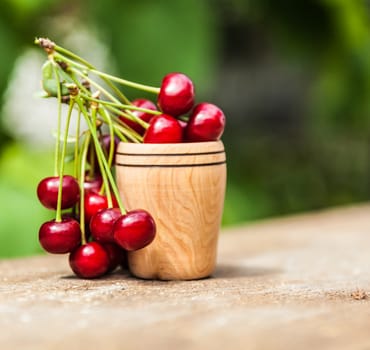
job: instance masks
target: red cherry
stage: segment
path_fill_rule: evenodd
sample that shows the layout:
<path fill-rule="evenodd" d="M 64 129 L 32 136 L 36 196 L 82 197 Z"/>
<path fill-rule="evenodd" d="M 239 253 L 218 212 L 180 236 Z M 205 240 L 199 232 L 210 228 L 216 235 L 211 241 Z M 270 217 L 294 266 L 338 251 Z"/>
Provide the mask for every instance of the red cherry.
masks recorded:
<path fill-rule="evenodd" d="M 108 208 L 108 201 L 106 196 L 94 191 L 92 191 L 85 194 L 85 196 L 84 200 L 85 200 L 84 206 L 85 212 L 85 218 L 86 222 L 89 222 L 90 220 L 99 210 Z"/>
<path fill-rule="evenodd" d="M 104 247 L 100 244 L 96 242 L 91 242 L 86 244 L 79 247 L 72 252 L 69 257 L 69 263 L 71 268 L 76 275 L 81 278 L 96 278 L 101 276 L 105 274 L 108 270 L 110 262 L 108 253 Z"/>
<path fill-rule="evenodd" d="M 117 208 L 109 208 L 103 209 L 98 211 L 91 219 L 90 224 L 90 231 L 92 236 L 96 241 L 105 242 L 114 242 L 113 233 L 113 226 L 115 222 L 121 215 L 121 211 Z"/>
<path fill-rule="evenodd" d="M 57 175 L 54 177 L 47 177 L 40 181 L 37 188 L 37 195 L 40 201 L 46 208 L 56 210 L 57 208 L 57 203 L 60 179 Z M 62 196 L 61 209 L 65 209 L 73 207 L 77 203 L 79 199 L 80 191 L 79 186 L 77 180 L 73 177 L 69 175 L 64 175 L 62 181 Z"/>
<path fill-rule="evenodd" d="M 124 262 L 127 254 L 126 251 L 125 251 L 116 244 L 112 243 L 104 243 L 103 246 L 107 252 L 109 257 L 109 264 L 108 271 L 106 272 L 111 272 L 117 268 L 118 266 Z"/>
<path fill-rule="evenodd" d="M 183 130 L 178 120 L 171 116 L 165 114 L 161 114 L 156 116 L 151 119 L 150 124 L 144 135 L 143 142 L 146 143 L 181 143 L 183 139 Z"/>
<path fill-rule="evenodd" d="M 39 234 L 39 240 L 41 245 L 47 252 L 57 254 L 62 254 L 70 252 L 80 245 L 81 241 L 81 232 L 79 223 L 75 220 L 69 217 L 65 217 L 59 222 L 53 220 L 46 222 L 40 227 Z"/>
<path fill-rule="evenodd" d="M 213 104 L 209 103 L 199 103 L 194 109 L 190 117 L 187 127 L 185 131 L 185 137 L 187 141 L 193 142 L 210 141 L 214 141 L 219 140 L 223 133 L 225 126 L 225 122 L 226 122 L 224 114 L 220 108 Z"/>
<path fill-rule="evenodd" d="M 186 75 L 179 73 L 170 73 L 163 78 L 158 97 L 158 104 L 161 110 L 166 114 L 176 117 L 182 114 L 186 113 L 193 107 L 194 103 L 194 98 L 195 94 L 194 90 L 194 86 L 192 82 Z"/>
<path fill-rule="evenodd" d="M 115 222 L 113 230 L 114 234 L 114 238 L 117 244 L 123 248 L 128 251 L 138 250 L 143 248 L 149 244 L 154 240 L 156 232 L 156 226 L 154 221 L 151 215 L 147 211 L 139 209 L 140 210 L 133 210 L 122 216 Z"/>
<path fill-rule="evenodd" d="M 93 176 L 92 178 L 85 174 L 84 187 L 85 192 L 93 191 L 98 192 L 101 188 L 103 182 L 102 177 L 101 175 L 95 174 L 94 178 Z"/>
<path fill-rule="evenodd" d="M 156 105 L 151 101 L 146 99 L 140 98 L 142 99 L 136 99 L 131 102 L 134 106 L 142 108 L 156 111 L 157 110 Z M 119 116 L 121 117 L 119 118 L 131 128 L 141 135 L 143 135 L 145 131 L 145 129 L 140 125 L 134 121 L 131 120 L 123 116 Z M 143 121 L 148 122 L 151 120 L 154 115 L 150 113 L 148 113 L 141 111 L 131 110 L 130 112 L 138 118 L 142 119 Z"/>

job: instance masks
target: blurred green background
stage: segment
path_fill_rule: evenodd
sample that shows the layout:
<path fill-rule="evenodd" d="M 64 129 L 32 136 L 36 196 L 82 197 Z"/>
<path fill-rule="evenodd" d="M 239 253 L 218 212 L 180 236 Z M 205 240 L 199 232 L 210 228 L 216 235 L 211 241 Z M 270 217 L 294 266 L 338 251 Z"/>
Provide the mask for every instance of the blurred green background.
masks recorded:
<path fill-rule="evenodd" d="M 29 255 L 41 252 L 37 238 L 38 229 L 41 223 L 53 215 L 38 203 L 35 192 L 37 184 L 41 178 L 52 174 L 53 164 L 51 128 L 56 118 L 56 104 L 39 98 L 35 95 L 40 89 L 40 68 L 46 56 L 32 44 L 35 36 L 47 36 L 87 58 L 102 69 L 136 81 L 159 86 L 162 76 L 170 71 L 180 71 L 190 76 L 196 84 L 198 101 L 206 100 L 219 105 L 227 116 L 227 128 L 223 138 L 228 155 L 228 186 L 225 206 L 224 226 L 258 219 L 369 200 L 370 193 L 370 1 L 361 0 L 323 0 L 298 2 L 293 0 L 175 0 L 169 1 L 129 0 L 2 0 L 0 6 L 0 95 L 2 99 L 0 116 L 0 257 Z"/>

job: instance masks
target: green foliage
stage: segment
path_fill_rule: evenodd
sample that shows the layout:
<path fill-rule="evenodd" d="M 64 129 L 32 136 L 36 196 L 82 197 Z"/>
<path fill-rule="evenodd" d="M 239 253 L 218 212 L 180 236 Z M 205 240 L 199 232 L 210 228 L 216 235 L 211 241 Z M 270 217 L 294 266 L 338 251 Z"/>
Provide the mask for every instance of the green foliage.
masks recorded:
<path fill-rule="evenodd" d="M 49 175 L 52 167 L 52 155 L 49 153 L 44 153 L 27 150 L 27 148 L 15 144 L 11 144 L 4 150 L 0 159 L 0 188 L 1 200 L 0 221 L 1 225 L 0 236 L 0 256 L 7 257 L 22 255 L 28 255 L 41 252 L 39 245 L 37 233 L 41 222 L 45 221 L 52 218 L 51 212 L 46 210 L 38 203 L 36 193 L 37 185 L 41 178 Z"/>
<path fill-rule="evenodd" d="M 25 47 L 31 46 L 35 36 L 44 35 L 63 42 L 64 37 L 75 29 L 75 25 L 63 26 L 64 19 L 74 17 L 74 24 L 83 23 L 100 40 L 109 52 L 109 71 L 137 81 L 158 86 L 163 75 L 171 71 L 182 71 L 192 77 L 196 85 L 199 100 L 207 99 L 217 103 L 230 89 L 237 95 L 235 101 L 244 101 L 251 97 L 245 92 L 255 89 L 236 79 L 245 67 L 253 75 L 253 65 L 266 65 L 266 74 L 283 63 L 287 66 L 299 68 L 302 78 L 295 81 L 299 85 L 307 85 L 299 97 L 299 114 L 291 118 L 281 118 L 281 125 L 273 120 L 263 121 L 264 115 L 258 108 L 247 111 L 237 105 L 225 110 L 228 117 L 228 125 L 224 139 L 228 157 L 228 185 L 225 206 L 224 224 L 233 224 L 244 221 L 366 200 L 370 197 L 369 137 L 370 123 L 370 17 L 368 2 L 361 0 L 312 0 L 301 2 L 293 0 L 214 0 L 198 0 L 161 2 L 150 0 L 124 1 L 106 0 L 3 0 L 0 5 L 0 39 L 2 50 L 0 57 L 0 97 L 4 94 L 15 60 Z M 53 215 L 36 202 L 35 189 L 40 178 L 50 175 L 53 155 L 33 151 L 10 141 L 2 129 L 0 116 L 0 193 L 3 208 L 0 212 L 0 257 L 32 254 L 40 251 L 37 239 L 37 231 L 40 223 Z M 280 110 L 280 101 L 268 100 L 264 96 L 259 100 L 261 105 L 270 105 L 274 118 L 294 114 L 288 108 Z M 295 88 L 288 85 L 276 86 L 276 90 L 285 90 L 292 100 L 296 95 L 288 93 Z M 272 75 L 266 79 L 266 91 L 275 81 Z M 224 87 L 225 76 L 230 85 Z M 233 86 L 237 80 L 241 86 Z"/>

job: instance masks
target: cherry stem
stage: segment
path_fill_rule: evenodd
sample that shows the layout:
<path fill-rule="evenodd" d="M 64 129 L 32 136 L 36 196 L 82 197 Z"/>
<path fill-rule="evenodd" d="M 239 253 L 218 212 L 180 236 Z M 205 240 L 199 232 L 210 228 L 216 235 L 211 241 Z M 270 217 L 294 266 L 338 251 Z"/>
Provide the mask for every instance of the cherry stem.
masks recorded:
<path fill-rule="evenodd" d="M 75 73 L 86 80 L 87 81 L 92 85 L 95 87 L 110 99 L 114 102 L 119 104 L 120 103 L 118 99 L 117 99 L 105 89 L 94 81 L 95 80 L 90 79 L 87 75 L 78 70 L 74 68 L 71 68 L 71 71 Z"/>
<path fill-rule="evenodd" d="M 114 126 L 111 118 L 109 114 L 104 112 L 106 111 L 105 110 L 100 108 L 98 110 L 99 114 L 104 113 L 109 129 L 110 141 L 108 159 L 108 164 L 109 168 L 111 168 L 113 161 L 114 154 L 115 148 L 114 130 Z"/>
<path fill-rule="evenodd" d="M 96 146 L 97 153 L 99 153 L 98 158 L 99 156 L 105 168 L 105 172 L 108 178 L 113 192 L 115 196 L 120 210 L 123 215 L 127 213 L 122 203 L 119 192 L 105 157 L 97 136 L 96 129 L 91 122 L 90 117 L 89 119 L 88 113 L 84 105 L 80 99 L 76 99 L 77 103 L 87 123 L 92 135 L 94 142 Z"/>
<path fill-rule="evenodd" d="M 160 88 L 155 87 L 137 83 L 127 80 L 119 78 L 109 74 L 104 73 L 98 70 L 90 63 L 84 59 L 70 51 L 55 44 L 54 49 L 55 51 L 61 53 L 74 59 L 78 61 L 88 68 L 90 72 L 94 73 L 102 78 L 107 82 L 105 79 L 109 81 L 114 81 L 120 84 L 134 88 L 140 90 L 156 94 L 159 94 Z"/>
<path fill-rule="evenodd" d="M 54 173 L 55 177 L 59 172 L 58 170 L 59 168 L 59 162 L 60 144 L 61 124 L 61 111 L 62 107 L 61 98 L 61 92 L 60 79 L 57 68 L 53 63 L 53 68 L 56 79 L 57 85 L 57 96 L 58 102 L 57 123 L 57 133 L 55 146 Z"/>
<path fill-rule="evenodd" d="M 74 104 L 74 98 L 71 97 L 71 98 L 68 111 L 63 141 L 61 157 L 60 158 L 59 179 L 59 185 L 57 203 L 56 218 L 56 222 L 62 222 L 61 213 L 62 196 L 63 186 L 64 164 L 65 158 L 67 141 L 68 137 L 69 128 L 72 112 Z"/>
<path fill-rule="evenodd" d="M 107 78 L 108 79 L 116 82 L 123 85 L 140 90 L 156 94 L 159 94 L 160 90 L 160 88 L 155 87 L 137 83 L 123 79 L 114 76 L 106 73 L 101 72 L 95 69 L 90 69 L 90 73 L 91 72 L 103 78 Z"/>
<path fill-rule="evenodd" d="M 85 223 L 85 212 L 84 208 L 85 204 L 85 196 L 84 181 L 84 177 L 86 166 L 88 148 L 90 143 L 91 135 L 90 131 L 86 135 L 82 148 L 80 164 L 81 168 L 80 169 L 81 174 L 80 177 L 80 187 L 81 191 L 80 200 L 80 218 L 81 236 L 81 240 L 82 244 L 86 244 Z"/>
<path fill-rule="evenodd" d="M 99 102 L 100 103 L 108 106 L 112 106 L 115 107 L 119 109 L 124 109 L 138 111 L 155 115 L 159 115 L 163 113 L 162 112 L 155 110 L 138 107 L 134 105 L 130 104 L 123 104 L 106 101 L 98 99 L 95 98 L 84 94 L 81 94 L 82 97 L 91 101 Z M 135 116 L 134 121 L 138 122 L 138 124 L 140 119 L 143 124 L 145 124 L 141 126 L 144 126 L 149 124 L 144 122 L 141 119 Z"/>
<path fill-rule="evenodd" d="M 117 105 L 119 105 L 126 106 L 121 104 L 120 103 L 113 95 L 112 95 L 105 89 L 91 79 L 85 74 L 76 69 L 72 68 L 71 67 L 71 71 L 82 77 L 101 92 L 107 96 L 111 101 Z M 125 115 L 131 120 L 135 121 L 136 122 L 146 129 L 148 126 L 148 124 L 139 118 L 127 111 Z M 91 101 L 96 101 L 100 103 L 101 101 L 98 99 L 96 99 L 91 96 L 85 94 L 81 94 L 82 97 Z M 106 107 L 113 111 L 119 115 L 124 114 L 123 112 L 118 109 L 111 106 Z M 80 83 L 73 77 L 72 77 L 78 86 L 80 86 Z M 86 91 L 86 87 L 81 90 Z"/>
<path fill-rule="evenodd" d="M 56 56 L 65 61 L 75 66 L 85 70 L 86 68 L 90 71 L 100 72 L 93 66 L 93 65 L 85 60 L 79 56 L 57 45 L 55 45 L 55 51 L 57 51 Z M 103 80 L 125 103 L 129 103 L 129 99 L 108 79 L 104 77 L 102 77 Z M 82 63 L 83 65 L 79 64 L 65 56 L 65 55 L 69 56 L 74 59 Z M 64 55 L 60 54 L 64 52 Z"/>
<path fill-rule="evenodd" d="M 108 203 L 108 207 L 111 208 L 113 207 L 112 195 L 111 194 L 109 183 L 105 169 L 103 163 L 105 159 L 104 153 L 102 149 L 98 137 L 96 133 L 96 129 L 94 128 L 95 129 L 90 129 L 92 134 L 95 147 L 94 147 L 100 170 L 102 175 L 103 183 L 107 197 Z M 97 107 L 96 105 L 92 105 L 91 110 L 91 119 L 92 125 L 96 125 L 96 119 Z M 103 155 L 98 151 L 101 150 L 103 154 Z M 94 134 L 96 135 L 96 139 L 94 138 Z M 95 140 L 98 140 L 98 142 L 95 142 Z"/>
<path fill-rule="evenodd" d="M 74 167 L 74 174 L 76 178 L 79 178 L 79 174 L 78 171 L 79 171 L 77 162 L 79 151 L 79 147 L 80 131 L 81 113 L 82 112 L 79 112 L 77 120 L 76 135 L 76 140 L 74 150 L 74 160 L 75 158 Z"/>

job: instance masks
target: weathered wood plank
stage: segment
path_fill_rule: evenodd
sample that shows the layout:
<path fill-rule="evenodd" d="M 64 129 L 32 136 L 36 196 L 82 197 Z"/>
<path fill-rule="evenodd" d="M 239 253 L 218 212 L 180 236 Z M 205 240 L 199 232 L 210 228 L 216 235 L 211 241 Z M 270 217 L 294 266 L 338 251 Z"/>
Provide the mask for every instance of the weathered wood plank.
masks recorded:
<path fill-rule="evenodd" d="M 0 261 L 0 349 L 7 349 L 265 349 L 361 349 L 370 348 L 369 328 L 370 324 L 369 298 L 370 282 L 370 206 L 360 206 L 286 218 L 265 221 L 248 226 L 225 230 L 221 236 L 217 271 L 212 278 L 197 281 L 175 282 L 143 281 L 133 278 L 120 271 L 107 278 L 92 281 L 76 279 L 72 276 L 65 256 L 46 256 Z"/>

